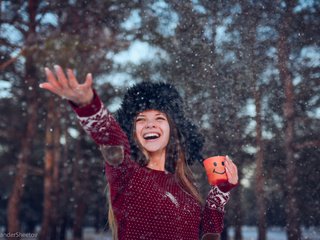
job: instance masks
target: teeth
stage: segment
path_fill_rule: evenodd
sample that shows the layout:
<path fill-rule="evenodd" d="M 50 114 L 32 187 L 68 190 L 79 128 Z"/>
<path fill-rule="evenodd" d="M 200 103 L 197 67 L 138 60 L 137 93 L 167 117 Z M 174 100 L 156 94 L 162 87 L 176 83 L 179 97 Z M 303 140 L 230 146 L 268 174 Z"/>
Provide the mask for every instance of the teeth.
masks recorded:
<path fill-rule="evenodd" d="M 161 135 L 157 133 L 146 133 L 148 134 L 144 134 L 143 137 L 146 139 L 154 139 L 159 137 Z"/>

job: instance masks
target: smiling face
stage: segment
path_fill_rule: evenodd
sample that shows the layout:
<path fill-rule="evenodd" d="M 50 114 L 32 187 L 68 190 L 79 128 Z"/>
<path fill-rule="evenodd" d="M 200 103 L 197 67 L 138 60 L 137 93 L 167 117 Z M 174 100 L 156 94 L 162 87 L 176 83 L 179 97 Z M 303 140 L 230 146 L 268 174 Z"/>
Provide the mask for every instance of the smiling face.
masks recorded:
<path fill-rule="evenodd" d="M 225 160 L 226 160 L 225 156 L 214 156 L 216 157 L 211 157 L 204 160 L 203 163 L 206 170 L 207 175 L 209 183 L 212 185 L 218 185 L 227 181 L 227 176 L 225 168 Z"/>
<path fill-rule="evenodd" d="M 220 174 L 221 175 L 226 173 L 224 161 L 214 161 L 213 164 L 214 168 L 213 169 L 213 173 L 218 174 Z"/>
<path fill-rule="evenodd" d="M 169 140 L 170 134 L 170 128 L 169 124 L 168 119 L 165 113 L 155 110 L 148 110 L 142 112 L 138 114 L 135 120 L 135 136 L 142 148 L 150 154 L 159 153 L 165 152 Z"/>

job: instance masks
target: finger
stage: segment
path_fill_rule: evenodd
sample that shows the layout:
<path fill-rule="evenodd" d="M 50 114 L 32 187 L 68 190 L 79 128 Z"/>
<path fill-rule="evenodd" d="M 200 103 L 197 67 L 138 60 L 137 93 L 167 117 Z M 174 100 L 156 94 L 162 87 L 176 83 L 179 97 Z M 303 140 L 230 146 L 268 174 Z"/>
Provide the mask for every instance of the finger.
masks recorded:
<path fill-rule="evenodd" d="M 233 173 L 233 178 L 235 183 L 237 183 L 238 179 L 238 175 L 235 173 Z"/>
<path fill-rule="evenodd" d="M 232 163 L 231 165 L 234 172 L 237 172 L 237 168 L 236 164 Z"/>
<path fill-rule="evenodd" d="M 69 85 L 66 77 L 62 69 L 59 65 L 55 65 L 54 67 L 56 74 L 58 78 L 58 81 L 63 88 L 69 88 Z"/>
<path fill-rule="evenodd" d="M 234 171 L 235 171 L 237 167 L 236 166 L 230 157 L 227 155 L 226 157 L 227 161 L 226 161 L 229 166 L 229 168 L 233 170 Z"/>
<path fill-rule="evenodd" d="M 233 171 L 236 173 L 238 173 L 238 169 L 236 165 L 234 163 L 233 166 Z"/>
<path fill-rule="evenodd" d="M 236 166 L 232 161 L 231 159 L 230 161 L 230 157 L 226 162 L 225 165 L 227 170 L 228 168 L 229 172 L 233 174 L 237 172 L 237 168 Z"/>
<path fill-rule="evenodd" d="M 232 176 L 231 175 L 230 171 L 228 167 L 224 168 L 226 169 L 226 172 L 228 179 Z"/>
<path fill-rule="evenodd" d="M 230 168 L 231 164 L 231 160 L 226 154 L 226 161 L 225 162 L 226 166 L 229 166 Z"/>
<path fill-rule="evenodd" d="M 236 184 L 238 182 L 238 178 L 237 169 L 235 165 L 232 161 L 228 156 L 225 157 L 227 158 L 226 165 L 226 172 L 228 179 L 229 183 Z"/>
<path fill-rule="evenodd" d="M 230 171 L 232 176 L 232 182 L 230 183 L 235 184 L 237 184 L 239 180 L 238 174 L 239 173 Z"/>
<path fill-rule="evenodd" d="M 77 88 L 79 84 L 74 74 L 73 70 L 69 69 L 68 68 L 67 73 L 69 81 L 69 86 L 73 89 Z"/>
<path fill-rule="evenodd" d="M 232 173 L 232 168 L 230 163 L 228 159 L 225 161 L 225 167 L 227 174 L 227 175 Z"/>
<path fill-rule="evenodd" d="M 228 168 L 226 168 L 226 172 L 228 180 L 229 183 L 233 183 L 234 182 L 234 178 L 233 175 Z"/>
<path fill-rule="evenodd" d="M 84 83 L 84 86 L 88 88 L 91 88 L 93 80 L 92 79 L 92 74 L 90 73 L 88 73 L 86 77 L 86 79 Z"/>
<path fill-rule="evenodd" d="M 48 81 L 50 84 L 56 88 L 61 88 L 61 86 L 57 80 L 55 76 L 50 69 L 46 67 L 45 69 L 45 73 Z"/>
<path fill-rule="evenodd" d="M 232 159 L 227 155 L 226 156 L 226 161 L 227 159 L 228 163 L 232 164 L 230 163 L 233 163 Z"/>
<path fill-rule="evenodd" d="M 56 88 L 50 83 L 44 82 L 46 83 L 43 83 L 39 84 L 39 86 L 40 88 L 48 90 L 53 93 L 57 95 L 62 96 L 62 94 L 60 90 Z"/>
<path fill-rule="evenodd" d="M 233 164 L 231 159 L 227 156 L 226 157 L 225 165 L 227 169 L 228 167 L 230 171 L 232 168 L 232 164 Z"/>

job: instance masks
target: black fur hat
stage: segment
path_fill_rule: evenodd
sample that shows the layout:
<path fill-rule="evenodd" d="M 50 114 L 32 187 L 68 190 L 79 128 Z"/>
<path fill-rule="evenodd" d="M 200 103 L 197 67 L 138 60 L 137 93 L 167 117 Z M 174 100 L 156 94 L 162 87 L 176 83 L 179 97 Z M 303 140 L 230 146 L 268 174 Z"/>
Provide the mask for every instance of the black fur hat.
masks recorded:
<path fill-rule="evenodd" d="M 185 151 L 187 163 L 191 165 L 195 160 L 202 161 L 201 151 L 203 146 L 204 140 L 203 136 L 198 131 L 197 127 L 188 119 L 186 117 L 184 113 L 184 107 L 182 99 L 178 92 L 174 86 L 163 82 L 159 83 L 142 82 L 130 88 L 124 96 L 120 109 L 117 111 L 116 116 L 118 122 L 127 135 L 130 142 L 132 155 L 135 160 L 137 158 L 139 150 L 135 143 L 134 137 L 132 136 L 133 132 L 134 120 L 138 113 L 147 110 L 158 110 L 167 114 L 174 122 L 178 130 L 181 144 Z"/>

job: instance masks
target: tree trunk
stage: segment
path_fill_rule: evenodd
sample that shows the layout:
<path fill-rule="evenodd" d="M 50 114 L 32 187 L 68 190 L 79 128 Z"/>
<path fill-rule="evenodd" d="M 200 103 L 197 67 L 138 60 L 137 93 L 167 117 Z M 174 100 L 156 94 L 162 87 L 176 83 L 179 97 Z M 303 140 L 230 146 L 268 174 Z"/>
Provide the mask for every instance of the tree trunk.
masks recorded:
<path fill-rule="evenodd" d="M 86 213 L 87 205 L 84 200 L 83 197 L 80 197 L 77 202 L 75 212 L 75 218 L 73 228 L 73 239 L 76 240 L 81 240 L 83 237 L 83 232 L 84 218 Z"/>
<path fill-rule="evenodd" d="M 266 218 L 265 197 L 264 184 L 265 180 L 264 169 L 264 145 L 262 137 L 262 128 L 261 105 L 261 97 L 260 90 L 257 85 L 257 87 L 254 92 L 256 111 L 256 141 L 257 145 L 256 164 L 256 194 L 258 214 L 258 240 L 266 240 Z"/>
<path fill-rule="evenodd" d="M 237 204 L 238 207 L 235 208 L 236 213 L 235 220 L 235 237 L 234 239 L 238 240 L 242 240 L 242 232 L 241 230 L 243 217 L 242 216 L 242 210 L 241 205 L 242 207 L 241 200 L 241 185 L 240 185 L 234 189 L 233 192 L 233 197 L 238 200 Z M 240 175 L 239 178 L 240 179 L 241 179 Z"/>
<path fill-rule="evenodd" d="M 59 142 L 61 134 L 59 123 L 59 109 L 55 108 L 54 98 L 49 98 L 47 121 L 45 141 L 46 145 L 44 161 L 45 162 L 44 166 L 45 170 L 44 173 L 44 192 L 43 215 L 43 219 L 42 226 L 40 234 L 39 239 L 43 240 L 48 239 L 56 239 L 57 225 L 58 216 L 59 200 L 58 198 L 59 176 L 60 149 L 60 145 Z"/>
<path fill-rule="evenodd" d="M 262 131 L 262 120 L 261 97 L 261 90 L 259 86 L 259 62 L 259 57 L 257 53 L 258 52 L 258 46 L 256 37 L 257 27 L 259 23 L 261 17 L 259 8 L 252 8 L 251 4 L 249 4 L 244 11 L 250 16 L 251 20 L 248 24 L 249 26 L 246 39 L 248 42 L 248 55 L 246 59 L 248 62 L 248 71 L 246 75 L 249 77 L 249 83 L 252 87 L 252 91 L 254 98 L 256 110 L 256 114 L 255 118 L 256 124 L 256 141 L 257 151 L 256 155 L 255 186 L 255 193 L 257 204 L 257 210 L 258 240 L 266 240 L 266 208 L 264 186 L 265 181 L 264 170 L 264 149 Z"/>
<path fill-rule="evenodd" d="M 68 201 L 70 198 L 70 194 L 69 187 L 68 183 L 72 181 L 69 180 L 69 173 L 68 171 L 70 166 L 71 166 L 68 162 L 69 151 L 68 148 L 70 145 L 70 140 L 68 132 L 68 124 L 71 120 L 67 119 L 63 127 L 63 134 L 65 137 L 65 144 L 63 150 L 62 159 L 63 165 L 61 174 L 61 178 L 60 182 L 61 186 L 59 189 L 61 194 L 60 195 L 60 207 L 59 211 L 60 213 L 58 221 L 58 235 L 57 239 L 64 240 L 66 239 L 66 233 L 68 225 L 68 211 L 67 213 L 68 205 Z M 68 115 L 66 114 L 61 113 L 66 116 Z"/>
<path fill-rule="evenodd" d="M 83 156 L 81 147 L 84 140 L 84 132 L 80 128 L 80 134 L 79 139 L 77 143 L 76 155 L 76 159 L 74 165 L 74 185 L 75 193 L 74 191 L 75 197 L 75 217 L 73 227 L 73 240 L 81 240 L 83 236 L 83 227 L 87 206 L 86 201 L 84 201 L 84 197 L 86 196 L 87 188 L 88 174 L 87 176 L 88 171 L 88 167 L 86 167 L 86 161 Z"/>
<path fill-rule="evenodd" d="M 57 239 L 61 240 L 65 240 L 66 239 L 66 235 L 68 222 L 68 217 L 66 212 L 64 215 L 64 216 L 61 217 L 61 221 L 59 223 L 59 230 Z"/>
<path fill-rule="evenodd" d="M 224 228 L 222 233 L 221 234 L 220 239 L 223 240 L 228 240 L 228 228 L 229 228 L 227 219 L 224 219 Z"/>
<path fill-rule="evenodd" d="M 54 152 L 54 148 L 53 123 L 53 119 L 55 115 L 53 111 L 53 103 L 52 98 L 49 101 L 49 105 L 48 109 L 49 109 L 47 116 L 47 124 L 46 129 L 45 140 L 46 148 L 45 146 L 44 167 L 44 191 L 43 214 L 42 225 L 39 239 L 42 240 L 49 239 L 50 234 L 51 230 L 51 216 L 52 216 L 51 212 L 53 205 L 51 197 L 52 197 L 53 173 Z"/>
<path fill-rule="evenodd" d="M 7 212 L 7 216 L 8 232 L 13 233 L 20 231 L 20 226 L 19 213 L 27 175 L 27 166 L 30 160 L 31 155 L 32 143 L 36 133 L 37 125 L 37 114 L 38 106 L 36 90 L 38 88 L 36 78 L 36 70 L 34 62 L 32 53 L 27 51 L 26 50 L 25 65 L 25 69 L 26 75 L 25 80 L 26 82 L 25 87 L 27 111 L 26 116 L 26 121 L 27 121 L 24 134 L 23 135 L 21 147 L 21 151 L 19 155 L 18 160 L 14 182 L 10 196 L 8 200 Z M 29 23 L 28 38 L 34 37 L 36 23 L 35 19 L 38 1 L 33 1 L 29 0 L 29 6 L 28 10 L 29 16 Z M 14 239 L 19 239 L 19 237 L 15 237 Z"/>
<path fill-rule="evenodd" d="M 8 226 L 8 231 L 13 233 L 14 232 L 19 232 L 20 228 L 19 212 L 20 210 L 21 200 L 24 192 L 24 188 L 28 171 L 28 164 L 30 160 L 31 154 L 32 144 L 34 137 L 36 133 L 37 125 L 37 114 L 38 104 L 36 100 L 35 96 L 29 96 L 27 102 L 28 107 L 27 116 L 27 124 L 24 135 L 22 139 L 21 151 L 19 155 L 18 160 L 14 182 L 10 196 L 8 202 L 7 210 L 8 212 L 7 216 Z M 30 84 L 34 86 L 34 79 L 29 75 L 28 79 Z M 28 69 L 30 74 L 33 74 L 34 69 L 30 72 L 30 66 L 28 61 L 25 65 L 29 65 Z M 36 95 L 33 93 L 28 93 L 31 95 Z"/>
<path fill-rule="evenodd" d="M 279 30 L 278 51 L 278 63 L 280 78 L 283 83 L 285 98 L 283 105 L 283 110 L 285 126 L 285 134 L 284 139 L 286 159 L 286 209 L 285 207 L 287 225 L 286 226 L 288 240 L 292 240 L 301 239 L 301 235 L 297 200 L 295 191 L 297 183 L 296 170 L 294 158 L 294 150 L 293 146 L 294 136 L 294 89 L 292 81 L 292 77 L 288 67 L 290 50 L 288 41 L 289 29 L 292 18 L 292 13 L 295 1 L 286 1 L 287 8 L 283 16 Z"/>
<path fill-rule="evenodd" d="M 60 122 L 61 116 L 60 109 L 59 107 L 55 107 L 56 111 L 55 110 L 56 115 L 55 115 L 53 120 L 54 126 L 53 132 L 54 148 L 54 155 L 53 170 L 52 181 L 53 179 L 52 188 L 52 193 L 51 198 L 52 202 L 54 205 L 51 212 L 52 215 L 51 220 L 51 235 L 50 239 L 54 240 L 57 239 L 58 229 L 58 222 L 60 217 L 61 202 L 61 198 L 63 194 L 61 194 L 60 187 L 60 174 L 61 152 L 62 150 L 60 142 L 61 136 L 61 126 Z M 59 106 L 56 101 L 54 105 Z"/>

